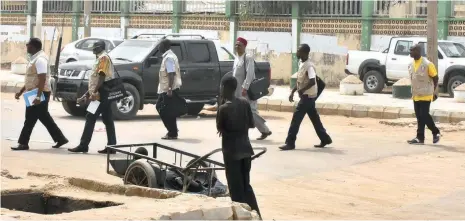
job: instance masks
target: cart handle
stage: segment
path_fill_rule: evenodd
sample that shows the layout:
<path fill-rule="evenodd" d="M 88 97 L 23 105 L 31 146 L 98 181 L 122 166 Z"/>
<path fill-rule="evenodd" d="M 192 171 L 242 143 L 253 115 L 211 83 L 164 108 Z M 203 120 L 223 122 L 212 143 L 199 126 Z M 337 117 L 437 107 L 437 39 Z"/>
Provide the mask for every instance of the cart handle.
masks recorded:
<path fill-rule="evenodd" d="M 183 173 L 184 173 L 188 170 L 190 170 L 193 166 L 194 165 L 201 161 L 203 161 L 207 158 L 216 153 L 223 150 L 220 148 L 218 148 L 201 157 L 197 159 L 193 162 L 185 167 L 185 168 L 180 171 Z M 262 147 L 258 147 L 256 148 L 251 148 L 254 150 L 260 150 L 260 152 L 256 154 L 251 157 L 251 160 L 253 160 L 259 157 L 265 153 L 266 153 L 267 149 L 268 148 Z M 224 164 L 220 166 L 223 166 L 224 168 Z"/>

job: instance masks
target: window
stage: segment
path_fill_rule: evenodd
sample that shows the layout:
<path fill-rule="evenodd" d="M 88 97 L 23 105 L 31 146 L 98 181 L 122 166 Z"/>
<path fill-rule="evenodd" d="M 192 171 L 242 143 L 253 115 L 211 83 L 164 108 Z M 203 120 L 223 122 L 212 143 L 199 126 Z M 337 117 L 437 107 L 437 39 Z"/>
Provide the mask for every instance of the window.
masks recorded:
<path fill-rule="evenodd" d="M 427 57 L 427 43 L 423 42 L 420 42 L 419 45 L 421 48 L 421 56 L 426 57 Z M 438 51 L 438 59 L 443 59 L 443 57 L 441 53 L 441 52 Z"/>
<path fill-rule="evenodd" d="M 97 39 L 89 39 L 87 40 L 86 40 L 79 45 L 79 47 L 80 49 L 85 50 L 92 51 L 94 43 L 95 43 L 99 40 Z"/>
<path fill-rule="evenodd" d="M 113 42 L 115 46 L 116 47 L 122 43 L 124 41 L 117 40 L 113 41 Z"/>
<path fill-rule="evenodd" d="M 178 61 L 182 61 L 183 59 L 181 45 L 179 44 L 171 44 L 171 49 L 176 56 L 177 56 L 178 60 Z M 161 58 L 163 54 L 158 50 L 156 50 L 156 52 L 152 55 L 150 55 L 156 57 Z"/>
<path fill-rule="evenodd" d="M 209 50 L 208 45 L 207 43 L 188 43 L 187 46 L 187 48 L 189 55 L 190 60 L 195 63 L 206 63 L 210 62 L 210 54 Z"/>
<path fill-rule="evenodd" d="M 409 55 L 410 53 L 410 49 L 412 46 L 412 41 L 403 41 L 399 40 L 396 45 L 396 47 L 394 51 L 394 54 L 399 55 Z"/>

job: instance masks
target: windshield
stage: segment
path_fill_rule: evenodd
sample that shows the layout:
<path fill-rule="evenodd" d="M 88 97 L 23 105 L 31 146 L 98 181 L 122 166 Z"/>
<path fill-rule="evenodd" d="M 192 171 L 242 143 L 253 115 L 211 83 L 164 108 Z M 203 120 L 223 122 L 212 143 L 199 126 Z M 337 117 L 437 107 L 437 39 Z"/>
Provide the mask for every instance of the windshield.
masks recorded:
<path fill-rule="evenodd" d="M 441 49 L 445 54 L 447 57 L 456 58 L 465 58 L 465 46 L 462 45 L 462 44 L 450 42 L 439 42 L 438 44 Z"/>
<path fill-rule="evenodd" d="M 122 60 L 130 62 L 142 62 L 145 57 L 152 51 L 153 47 L 153 46 L 157 43 L 152 41 L 130 40 L 126 40 L 119 45 L 110 52 L 109 51 L 109 56 L 114 60 Z"/>

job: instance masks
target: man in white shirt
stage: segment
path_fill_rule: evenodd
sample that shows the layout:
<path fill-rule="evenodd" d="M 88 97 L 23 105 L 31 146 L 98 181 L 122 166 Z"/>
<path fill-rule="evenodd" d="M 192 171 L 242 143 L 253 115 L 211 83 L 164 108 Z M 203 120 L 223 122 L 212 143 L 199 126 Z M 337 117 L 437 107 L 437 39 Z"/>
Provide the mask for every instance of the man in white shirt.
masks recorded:
<path fill-rule="evenodd" d="M 261 136 L 256 140 L 263 140 L 272 134 L 272 133 L 266 124 L 266 120 L 259 115 L 257 101 L 251 100 L 249 98 L 247 92 L 252 82 L 255 78 L 255 64 L 254 59 L 251 55 L 247 55 L 245 50 L 247 45 L 247 40 L 241 37 L 238 37 L 235 46 L 235 50 L 237 54 L 234 63 L 233 71 L 233 75 L 236 79 L 239 85 L 236 90 L 235 94 L 236 98 L 243 97 L 250 101 L 249 102 L 252 110 L 255 127 L 261 132 Z"/>
<path fill-rule="evenodd" d="M 50 75 L 48 71 L 48 62 L 47 57 L 42 49 L 42 44 L 40 39 L 36 38 L 31 38 L 29 42 L 26 44 L 27 48 L 27 53 L 31 55 L 27 68 L 25 76 L 25 84 L 20 91 L 15 94 L 15 98 L 19 99 L 22 94 L 26 91 L 37 89 L 37 94 L 30 107 L 26 107 L 26 118 L 16 147 L 11 147 L 12 150 L 29 150 L 29 142 L 32 131 L 38 119 L 43 125 L 44 125 L 52 137 L 56 145 L 52 146 L 54 148 L 58 148 L 67 143 L 68 141 L 56 124 L 48 111 L 48 106 L 51 90 L 50 79 Z M 42 96 L 46 97 L 44 101 L 40 100 Z"/>
<path fill-rule="evenodd" d="M 162 54 L 163 52 L 163 59 L 161 65 L 159 74 L 158 97 L 156 108 L 168 132 L 162 139 L 170 140 L 174 140 L 178 138 L 177 117 L 179 117 L 181 108 L 179 105 L 183 99 L 179 97 L 178 93 L 182 83 L 179 63 L 176 54 L 171 49 L 171 42 L 167 39 L 160 42 L 159 49 Z"/>
<path fill-rule="evenodd" d="M 321 121 L 318 113 L 316 109 L 315 101 L 318 96 L 318 91 L 316 79 L 316 74 L 314 66 L 310 61 L 309 58 L 310 47 L 306 44 L 301 44 L 297 52 L 297 56 L 301 61 L 297 75 L 297 82 L 296 86 L 292 91 L 289 97 L 289 101 L 293 102 L 294 93 L 297 91 L 299 95 L 300 100 L 293 115 L 285 145 L 280 147 L 281 150 L 290 150 L 295 149 L 295 141 L 302 121 L 305 115 L 308 115 L 321 142 L 321 143 L 313 147 L 322 148 L 332 143 L 332 139 L 327 133 Z"/>

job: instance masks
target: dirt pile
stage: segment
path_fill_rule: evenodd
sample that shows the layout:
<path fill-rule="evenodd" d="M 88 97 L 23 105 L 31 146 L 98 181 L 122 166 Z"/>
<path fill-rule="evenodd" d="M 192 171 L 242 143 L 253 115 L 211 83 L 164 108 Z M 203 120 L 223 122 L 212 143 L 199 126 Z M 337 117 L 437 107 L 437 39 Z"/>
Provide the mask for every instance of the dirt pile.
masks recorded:
<path fill-rule="evenodd" d="M 410 86 L 411 84 L 411 80 L 408 78 L 403 78 L 397 81 L 397 82 L 392 85 L 394 86 Z"/>
<path fill-rule="evenodd" d="M 417 125 L 417 120 L 414 118 L 398 118 L 400 119 L 388 120 L 382 120 L 378 123 L 390 126 L 401 127 L 416 127 Z M 444 123 L 436 122 L 436 125 L 441 131 L 446 132 L 450 132 L 465 131 L 465 121 L 461 121 L 463 122 L 455 123 Z"/>
<path fill-rule="evenodd" d="M 363 84 L 363 83 L 359 78 L 354 75 L 348 75 L 347 77 L 342 80 L 341 81 L 342 84 Z"/>

